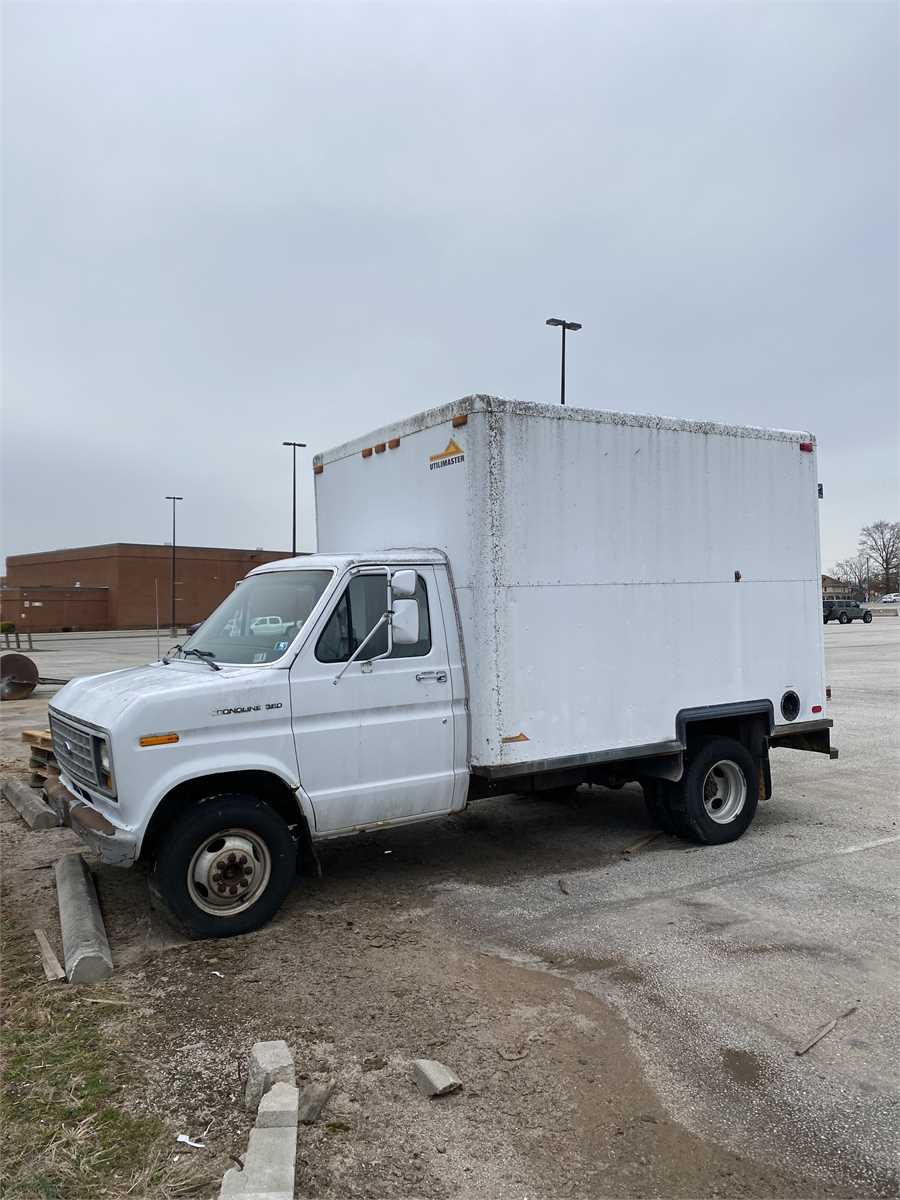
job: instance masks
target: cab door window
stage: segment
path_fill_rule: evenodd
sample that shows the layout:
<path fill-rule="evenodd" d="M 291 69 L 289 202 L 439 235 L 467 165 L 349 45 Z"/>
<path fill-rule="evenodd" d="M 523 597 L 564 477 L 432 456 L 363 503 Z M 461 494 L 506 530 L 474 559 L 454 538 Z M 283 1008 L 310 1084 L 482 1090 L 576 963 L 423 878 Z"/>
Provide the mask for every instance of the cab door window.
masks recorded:
<path fill-rule="evenodd" d="M 323 663 L 341 663 L 349 660 L 387 609 L 387 578 L 382 574 L 355 576 L 345 590 L 320 636 L 316 648 L 316 658 Z M 422 577 L 418 575 L 415 599 L 419 609 L 419 639 L 415 644 L 394 646 L 390 659 L 424 656 L 431 652 L 431 633 L 426 584 Z M 383 627 L 367 644 L 362 656 L 368 659 L 384 654 L 387 648 L 387 630 Z"/>

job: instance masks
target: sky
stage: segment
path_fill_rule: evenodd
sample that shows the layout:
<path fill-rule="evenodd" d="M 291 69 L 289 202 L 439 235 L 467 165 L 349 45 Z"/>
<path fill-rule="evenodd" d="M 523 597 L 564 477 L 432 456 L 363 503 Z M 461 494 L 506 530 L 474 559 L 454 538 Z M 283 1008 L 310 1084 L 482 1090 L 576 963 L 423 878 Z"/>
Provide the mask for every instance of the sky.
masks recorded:
<path fill-rule="evenodd" d="M 568 342 L 568 404 L 813 431 L 818 440 L 824 567 L 853 553 L 861 525 L 898 516 L 898 14 L 895 3 L 684 4 L 200 3 L 6 3 L 3 10 L 2 555 L 114 541 L 161 542 L 171 537 L 169 494 L 179 494 L 178 543 L 290 549 L 291 438 L 310 445 L 300 453 L 300 549 L 315 548 L 311 454 L 396 419 L 477 391 L 542 403 L 558 399 L 559 334 L 543 324 L 552 315 L 583 323 Z"/>

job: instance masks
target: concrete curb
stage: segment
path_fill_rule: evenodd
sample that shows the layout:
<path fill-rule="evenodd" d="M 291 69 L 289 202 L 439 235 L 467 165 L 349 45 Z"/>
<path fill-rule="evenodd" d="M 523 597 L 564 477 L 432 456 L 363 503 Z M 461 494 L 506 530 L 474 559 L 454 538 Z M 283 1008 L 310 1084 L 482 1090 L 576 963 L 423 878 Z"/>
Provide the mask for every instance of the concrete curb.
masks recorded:
<path fill-rule="evenodd" d="M 224 1173 L 218 1200 L 229 1200 L 233 1197 L 242 1200 L 293 1200 L 298 1126 L 298 1090 L 294 1083 L 294 1062 L 286 1043 L 282 1041 L 257 1042 L 251 1050 L 250 1069 L 253 1080 L 250 1096 L 259 1088 L 261 1092 L 255 1126 L 251 1132 L 243 1169 L 231 1168 Z"/>
<path fill-rule="evenodd" d="M 3 785 L 3 795 L 32 830 L 42 830 L 61 826 L 61 821 L 55 812 L 38 797 L 34 790 L 17 780 L 6 780 Z"/>
<path fill-rule="evenodd" d="M 66 854 L 57 861 L 55 868 L 58 900 L 66 974 L 69 983 L 83 983 L 96 982 L 111 976 L 113 968 L 111 953 L 92 875 L 81 854 Z"/>

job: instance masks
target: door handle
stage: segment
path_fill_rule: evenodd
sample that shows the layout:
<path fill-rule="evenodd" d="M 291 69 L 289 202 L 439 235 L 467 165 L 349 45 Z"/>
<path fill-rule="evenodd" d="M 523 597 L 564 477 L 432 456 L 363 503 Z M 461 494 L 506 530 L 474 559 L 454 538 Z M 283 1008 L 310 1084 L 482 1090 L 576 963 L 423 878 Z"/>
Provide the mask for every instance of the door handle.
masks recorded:
<path fill-rule="evenodd" d="M 432 681 L 443 683 L 447 682 L 447 672 L 444 670 L 433 670 L 431 671 L 418 672 L 415 677 L 417 682 Z"/>

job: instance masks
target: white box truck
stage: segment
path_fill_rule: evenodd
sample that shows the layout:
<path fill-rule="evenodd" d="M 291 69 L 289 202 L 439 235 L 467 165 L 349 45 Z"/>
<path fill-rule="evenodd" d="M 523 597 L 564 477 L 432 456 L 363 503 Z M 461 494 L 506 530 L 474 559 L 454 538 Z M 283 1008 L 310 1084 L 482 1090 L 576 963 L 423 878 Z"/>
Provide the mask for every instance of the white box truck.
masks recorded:
<path fill-rule="evenodd" d="M 195 633 L 158 663 L 71 682 L 55 698 L 49 716 L 72 826 L 110 863 L 150 862 L 152 890 L 177 922 L 194 936 L 226 935 L 253 929 L 273 915 L 318 840 L 442 816 L 490 794 L 640 782 L 652 818 L 667 830 L 709 845 L 739 838 L 771 790 L 768 749 L 778 745 L 832 754 L 824 679 L 815 444 L 809 434 L 512 402 L 474 396 L 411 418 L 315 457 L 319 551 L 254 569 Z"/>

